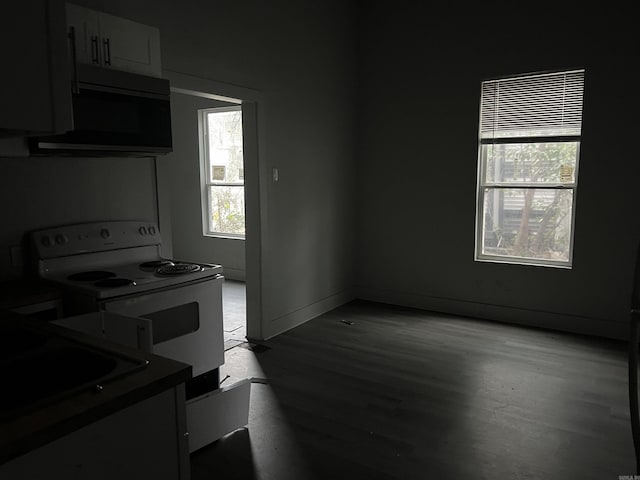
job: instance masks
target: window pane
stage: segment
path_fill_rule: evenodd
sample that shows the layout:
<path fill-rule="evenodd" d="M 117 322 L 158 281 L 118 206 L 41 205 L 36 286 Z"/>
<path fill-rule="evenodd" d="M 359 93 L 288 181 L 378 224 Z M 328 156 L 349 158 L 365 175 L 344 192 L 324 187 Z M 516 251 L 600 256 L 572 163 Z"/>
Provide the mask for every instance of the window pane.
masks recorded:
<path fill-rule="evenodd" d="M 574 183 L 576 162 L 579 142 L 551 142 L 547 143 L 523 143 L 482 145 L 482 153 L 486 159 L 485 180 L 490 183 Z"/>
<path fill-rule="evenodd" d="M 573 191 L 568 189 L 485 188 L 484 198 L 482 254 L 491 255 L 510 256 L 568 262 L 570 257 Z"/>
<path fill-rule="evenodd" d="M 209 223 L 209 233 L 222 233 L 240 235 L 245 235 L 245 219 L 244 186 L 214 186 L 209 186 L 209 210 L 210 214 Z"/>
<path fill-rule="evenodd" d="M 207 112 L 208 151 L 209 155 L 209 182 L 215 182 L 244 184 L 242 138 L 242 120 L 241 111 L 236 111 Z"/>

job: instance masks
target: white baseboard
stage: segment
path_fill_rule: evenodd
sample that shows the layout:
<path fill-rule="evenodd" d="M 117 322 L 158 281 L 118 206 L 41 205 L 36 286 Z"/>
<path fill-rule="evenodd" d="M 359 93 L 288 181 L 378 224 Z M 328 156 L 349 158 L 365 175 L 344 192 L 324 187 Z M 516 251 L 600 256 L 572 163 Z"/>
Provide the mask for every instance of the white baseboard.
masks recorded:
<path fill-rule="evenodd" d="M 355 298 L 352 290 L 345 290 L 345 291 L 332 295 L 312 304 L 306 306 L 277 318 L 265 325 L 266 329 L 264 339 L 267 340 L 308 321 L 339 306 L 349 302 Z"/>
<path fill-rule="evenodd" d="M 360 299 L 401 306 L 473 318 L 477 318 L 534 327 L 580 334 L 619 340 L 627 340 L 629 333 L 629 323 L 599 318 L 579 316 L 553 312 L 532 310 L 506 306 L 486 304 L 455 299 L 435 297 L 385 290 L 361 288 L 356 290 L 356 297 Z"/>
<path fill-rule="evenodd" d="M 222 274 L 226 279 L 245 282 L 246 280 L 246 274 L 245 270 L 229 268 L 223 266 L 223 270 Z"/>

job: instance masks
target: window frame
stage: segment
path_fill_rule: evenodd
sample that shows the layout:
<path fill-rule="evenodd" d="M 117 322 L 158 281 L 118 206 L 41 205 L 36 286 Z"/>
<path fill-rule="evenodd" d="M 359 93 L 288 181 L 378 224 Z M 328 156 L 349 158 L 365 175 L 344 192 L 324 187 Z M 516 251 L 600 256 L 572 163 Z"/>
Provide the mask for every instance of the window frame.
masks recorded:
<path fill-rule="evenodd" d="M 210 222 L 211 190 L 212 187 L 234 187 L 243 188 L 243 197 L 246 184 L 245 179 L 244 157 L 243 160 L 243 169 L 242 184 L 231 182 L 217 182 L 210 179 L 209 173 L 211 169 L 208 136 L 208 115 L 212 113 L 236 111 L 242 113 L 242 109 L 241 105 L 233 105 L 235 106 L 213 107 L 201 109 L 197 110 L 198 120 L 199 154 L 200 172 L 200 193 L 203 236 L 208 237 L 233 239 L 242 240 L 246 240 L 246 204 L 244 214 L 245 234 L 238 234 L 234 233 L 213 231 L 209 229 Z"/>
<path fill-rule="evenodd" d="M 483 99 L 482 94 L 482 87 L 488 80 L 481 83 L 480 109 L 479 114 L 476 206 L 474 260 L 480 262 L 500 263 L 570 269 L 573 267 L 573 255 L 575 231 L 575 218 L 582 132 L 578 135 L 536 136 L 516 136 L 495 138 L 482 138 L 481 132 Z M 511 255 L 484 254 L 485 221 L 484 214 L 486 196 L 488 189 L 510 189 L 530 190 L 568 190 L 572 191 L 571 220 L 568 257 L 568 261 L 545 259 L 540 259 Z M 528 182 L 495 182 L 487 181 L 487 163 L 486 146 L 491 145 L 532 143 L 530 144 L 560 143 L 565 142 L 577 143 L 573 182 L 542 183 Z M 551 72 L 516 75 L 497 78 L 491 80 L 508 80 L 523 77 L 551 74 L 565 74 L 577 71 L 585 72 L 583 68 L 575 70 L 563 70 Z M 585 99 L 583 90 L 582 99 Z"/>

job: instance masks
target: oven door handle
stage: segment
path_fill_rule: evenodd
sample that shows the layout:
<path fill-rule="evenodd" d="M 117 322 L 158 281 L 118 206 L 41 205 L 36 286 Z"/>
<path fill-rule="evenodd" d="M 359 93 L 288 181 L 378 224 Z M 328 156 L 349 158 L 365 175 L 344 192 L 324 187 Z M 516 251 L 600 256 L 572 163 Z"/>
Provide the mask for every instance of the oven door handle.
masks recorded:
<path fill-rule="evenodd" d="M 113 341 L 147 352 L 152 352 L 153 346 L 153 329 L 151 319 L 135 316 L 128 316 L 122 313 L 106 312 L 102 317 L 102 321 L 104 336 L 108 340 Z"/>
<path fill-rule="evenodd" d="M 152 352 L 153 346 L 153 338 L 152 323 L 149 319 L 138 318 L 139 322 L 136 327 L 137 343 L 138 349 L 147 352 Z"/>

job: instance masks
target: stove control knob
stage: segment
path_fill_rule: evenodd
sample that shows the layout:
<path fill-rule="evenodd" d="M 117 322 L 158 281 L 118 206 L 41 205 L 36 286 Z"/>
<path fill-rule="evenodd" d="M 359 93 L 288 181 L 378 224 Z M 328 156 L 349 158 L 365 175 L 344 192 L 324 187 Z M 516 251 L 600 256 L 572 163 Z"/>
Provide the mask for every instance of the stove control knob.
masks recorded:
<path fill-rule="evenodd" d="M 156 234 L 156 230 L 154 226 L 150 226 L 148 230 L 149 234 L 154 235 Z"/>
<path fill-rule="evenodd" d="M 143 226 L 142 225 L 139 229 L 140 236 L 141 235 L 147 235 L 148 231 L 147 233 L 147 228 Z"/>
<path fill-rule="evenodd" d="M 48 247 L 52 245 L 52 240 L 50 236 L 46 235 L 41 238 L 41 243 L 44 247 Z"/>
<path fill-rule="evenodd" d="M 68 243 L 70 241 L 69 240 L 67 236 L 62 234 L 58 234 L 55 238 L 55 243 L 58 245 L 63 245 Z"/>
<path fill-rule="evenodd" d="M 106 228 L 102 228 L 100 232 L 100 236 L 104 239 L 108 239 L 111 235 L 110 231 Z"/>

